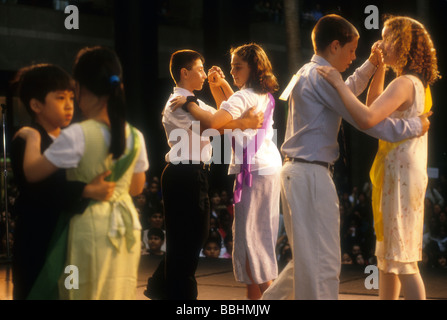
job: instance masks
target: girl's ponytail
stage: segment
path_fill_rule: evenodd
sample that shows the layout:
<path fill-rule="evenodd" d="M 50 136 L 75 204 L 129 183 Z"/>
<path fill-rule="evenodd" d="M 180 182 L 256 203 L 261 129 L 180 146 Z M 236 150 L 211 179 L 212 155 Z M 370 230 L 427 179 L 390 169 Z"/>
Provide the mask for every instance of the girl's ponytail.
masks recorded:
<path fill-rule="evenodd" d="M 111 92 L 109 96 L 108 103 L 108 114 L 110 122 L 111 128 L 111 140 L 110 151 L 113 155 L 113 159 L 117 159 L 124 153 L 126 144 L 125 137 L 125 118 L 126 116 L 125 111 L 126 107 L 125 100 L 125 96 L 122 84 L 118 76 L 114 75 L 109 78 L 111 86 Z"/>
<path fill-rule="evenodd" d="M 97 96 L 108 96 L 107 110 L 111 128 L 111 143 L 109 151 L 113 154 L 113 159 L 117 159 L 125 152 L 125 113 L 126 107 L 124 89 L 122 81 L 122 70 L 120 62 L 116 54 L 113 50 L 103 47 L 83 48 L 78 54 L 73 69 L 73 76 L 80 86 L 84 87 Z"/>

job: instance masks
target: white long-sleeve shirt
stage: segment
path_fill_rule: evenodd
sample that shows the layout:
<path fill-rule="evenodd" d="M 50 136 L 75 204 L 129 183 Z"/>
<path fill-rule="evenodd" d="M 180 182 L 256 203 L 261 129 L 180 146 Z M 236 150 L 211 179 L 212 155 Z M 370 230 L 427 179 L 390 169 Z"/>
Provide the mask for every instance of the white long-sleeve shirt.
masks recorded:
<path fill-rule="evenodd" d="M 314 55 L 309 63 L 303 66 L 298 73 L 300 77 L 291 94 L 289 101 L 289 112 L 285 140 L 281 148 L 282 155 L 293 158 L 300 158 L 310 161 L 321 161 L 333 164 L 339 157 L 338 134 L 342 118 L 357 128 L 358 127 L 346 108 L 338 93 L 317 71 L 317 66 L 331 66 L 322 56 Z M 382 140 L 394 142 L 417 136 L 422 132 L 421 120 L 417 117 L 408 120 L 387 118 L 372 128 L 362 131 L 369 135 Z M 347 79 L 346 83 L 354 94 L 358 96 L 363 92 L 375 70 L 375 66 L 367 60 L 363 65 L 356 70 L 354 74 Z"/>

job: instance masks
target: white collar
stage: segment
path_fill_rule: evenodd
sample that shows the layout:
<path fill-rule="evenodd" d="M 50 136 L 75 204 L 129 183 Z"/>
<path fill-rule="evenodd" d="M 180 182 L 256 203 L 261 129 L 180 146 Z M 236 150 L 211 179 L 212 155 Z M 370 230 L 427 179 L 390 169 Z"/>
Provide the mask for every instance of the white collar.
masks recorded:
<path fill-rule="evenodd" d="M 173 92 L 180 95 L 187 97 L 188 96 L 194 96 L 194 94 L 188 90 L 184 88 L 180 87 L 174 87 L 174 88 Z"/>

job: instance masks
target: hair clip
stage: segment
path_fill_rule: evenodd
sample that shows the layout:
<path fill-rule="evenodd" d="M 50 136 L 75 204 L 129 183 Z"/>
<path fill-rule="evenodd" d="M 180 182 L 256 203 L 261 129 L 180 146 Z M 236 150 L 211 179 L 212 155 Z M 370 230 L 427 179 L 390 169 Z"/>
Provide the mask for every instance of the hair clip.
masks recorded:
<path fill-rule="evenodd" d="M 113 84 L 118 84 L 120 83 L 120 79 L 117 75 L 114 75 L 110 76 L 109 80 L 110 84 L 115 85 Z"/>

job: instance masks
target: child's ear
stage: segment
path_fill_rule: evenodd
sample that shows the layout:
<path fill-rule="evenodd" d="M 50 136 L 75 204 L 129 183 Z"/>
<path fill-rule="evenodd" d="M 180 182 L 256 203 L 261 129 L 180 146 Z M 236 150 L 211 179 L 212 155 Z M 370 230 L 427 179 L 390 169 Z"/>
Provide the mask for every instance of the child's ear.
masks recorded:
<path fill-rule="evenodd" d="M 180 71 L 180 76 L 181 80 L 183 78 L 187 78 L 188 74 L 188 70 L 186 68 L 182 68 Z"/>
<path fill-rule="evenodd" d="M 36 98 L 32 98 L 30 101 L 30 107 L 33 112 L 37 114 L 41 113 L 42 111 L 42 103 L 38 100 Z"/>
<path fill-rule="evenodd" d="M 333 40 L 335 41 L 332 41 L 330 45 L 328 46 L 330 46 L 330 50 L 331 54 L 336 54 L 338 50 L 339 50 L 341 46 L 339 41 L 337 40 Z"/>

